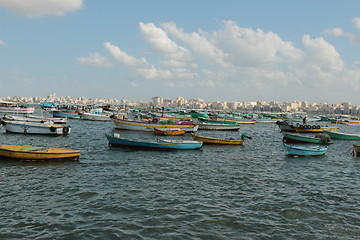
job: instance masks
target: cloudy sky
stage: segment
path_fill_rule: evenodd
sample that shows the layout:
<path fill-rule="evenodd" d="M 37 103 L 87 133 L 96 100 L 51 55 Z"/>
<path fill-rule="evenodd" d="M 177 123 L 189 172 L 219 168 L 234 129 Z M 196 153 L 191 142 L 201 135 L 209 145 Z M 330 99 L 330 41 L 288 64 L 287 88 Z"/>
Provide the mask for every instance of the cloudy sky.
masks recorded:
<path fill-rule="evenodd" d="M 279 0 L 272 1 L 264 0 L 195 0 L 170 1 L 166 0 L 108 0 L 104 1 L 84 0 L 0 0 L 0 97 L 13 96 L 34 96 L 45 97 L 53 92 L 59 96 L 88 97 L 92 98 L 99 97 L 149 101 L 155 96 L 174 99 L 180 96 L 186 99 L 201 98 L 207 101 L 223 100 L 228 101 L 300 101 L 338 103 L 347 101 L 360 106 L 360 1 L 310 0 L 297 1 Z"/>

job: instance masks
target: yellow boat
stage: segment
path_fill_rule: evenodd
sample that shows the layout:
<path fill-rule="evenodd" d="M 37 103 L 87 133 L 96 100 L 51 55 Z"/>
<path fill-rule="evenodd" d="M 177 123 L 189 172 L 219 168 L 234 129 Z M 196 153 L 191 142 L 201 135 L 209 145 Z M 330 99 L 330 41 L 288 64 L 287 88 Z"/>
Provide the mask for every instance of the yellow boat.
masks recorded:
<path fill-rule="evenodd" d="M 193 140 L 197 141 L 201 141 L 205 144 L 214 144 L 233 145 L 242 145 L 247 137 L 245 132 L 242 134 L 241 139 L 224 139 L 208 137 L 198 136 L 193 133 L 191 133 Z M 248 138 L 252 139 L 249 137 L 248 137 Z"/>
<path fill-rule="evenodd" d="M 324 130 L 337 131 L 340 129 L 337 127 L 320 127 L 319 125 L 315 126 L 317 125 L 309 126 L 311 125 L 304 125 L 306 126 L 295 127 L 295 132 L 302 133 L 322 133 L 323 131 Z"/>
<path fill-rule="evenodd" d="M 34 147 L 30 145 L 0 145 L 0 157 L 7 159 L 13 159 L 29 161 L 42 160 L 40 161 L 57 160 L 78 160 L 80 156 L 80 151 L 76 150 L 62 148 L 42 147 Z"/>

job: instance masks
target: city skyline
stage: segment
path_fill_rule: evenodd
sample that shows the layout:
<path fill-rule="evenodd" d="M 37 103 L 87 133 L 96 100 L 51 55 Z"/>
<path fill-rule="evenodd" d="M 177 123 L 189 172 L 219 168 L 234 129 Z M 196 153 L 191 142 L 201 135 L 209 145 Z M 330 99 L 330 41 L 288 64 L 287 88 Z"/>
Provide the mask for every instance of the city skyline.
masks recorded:
<path fill-rule="evenodd" d="M 173 99 L 179 96 L 189 99 L 200 98 L 209 101 L 271 101 L 288 102 L 297 101 L 337 103 L 348 102 L 360 105 L 358 94 L 360 87 L 360 15 L 357 10 L 360 6 L 360 2 L 353 0 L 343 2 L 313 1 L 290 2 L 282 0 L 273 2 L 265 1 L 183 1 L 179 2 L 157 1 L 153 2 L 137 1 L 109 1 L 105 2 L 80 0 L 58 1 L 38 0 L 30 4 L 25 0 L 10 1 L 0 0 L 0 13 L 2 28 L 0 35 L 0 83 L 3 96 L 46 96 L 50 91 L 62 96 L 127 99 L 134 101 L 150 99 L 154 96 Z"/>

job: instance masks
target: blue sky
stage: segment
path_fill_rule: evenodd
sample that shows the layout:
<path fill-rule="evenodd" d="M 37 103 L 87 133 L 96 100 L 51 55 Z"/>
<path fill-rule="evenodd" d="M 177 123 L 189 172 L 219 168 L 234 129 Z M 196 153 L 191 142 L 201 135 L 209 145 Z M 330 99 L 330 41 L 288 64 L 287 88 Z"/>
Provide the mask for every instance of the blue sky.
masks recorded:
<path fill-rule="evenodd" d="M 260 0 L 245 1 L 239 0 L 184 0 L 180 1 L 158 0 L 109 0 L 105 1 L 83 0 L 0 0 L 0 97 L 13 96 L 35 96 L 44 97 L 55 92 L 58 96 L 87 97 L 97 97 L 149 101 L 155 96 L 174 99 L 180 96 L 186 99 L 201 98 L 207 101 L 223 100 L 228 101 L 300 101 L 338 103 L 347 101 L 360 106 L 360 0 L 339 1 L 325 0 L 310 1 Z"/>

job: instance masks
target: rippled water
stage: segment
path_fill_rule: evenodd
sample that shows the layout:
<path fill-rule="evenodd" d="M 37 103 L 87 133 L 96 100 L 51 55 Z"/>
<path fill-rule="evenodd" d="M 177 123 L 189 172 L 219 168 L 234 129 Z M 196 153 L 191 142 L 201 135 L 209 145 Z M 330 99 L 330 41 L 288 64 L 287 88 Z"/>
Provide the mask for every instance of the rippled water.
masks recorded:
<path fill-rule="evenodd" d="M 285 156 L 282 144 L 282 136 L 276 125 L 266 124 L 244 125 L 239 132 L 213 132 L 201 131 L 198 135 L 228 136 L 239 137 L 243 131 L 254 138 L 245 142 L 244 146 L 205 146 L 200 150 L 176 151 L 143 151 L 109 147 L 105 136 L 106 132 L 114 131 L 112 123 L 91 122 L 79 120 L 68 120 L 74 129 L 70 136 L 54 137 L 11 134 L 0 130 L 0 144 L 30 144 L 40 146 L 59 146 L 81 150 L 80 162 L 47 163 L 0 161 L 0 239 L 360 239 L 360 193 L 360 158 L 351 156 L 353 141 L 337 141 L 329 147 L 327 154 L 321 157 L 294 158 Z M 121 131 L 122 136 L 151 139 L 156 137 L 150 133 L 143 132 Z M 360 132 L 360 128 L 341 127 L 346 130 Z M 190 134 L 179 138 L 190 139 Z"/>

